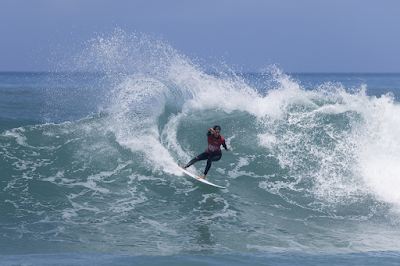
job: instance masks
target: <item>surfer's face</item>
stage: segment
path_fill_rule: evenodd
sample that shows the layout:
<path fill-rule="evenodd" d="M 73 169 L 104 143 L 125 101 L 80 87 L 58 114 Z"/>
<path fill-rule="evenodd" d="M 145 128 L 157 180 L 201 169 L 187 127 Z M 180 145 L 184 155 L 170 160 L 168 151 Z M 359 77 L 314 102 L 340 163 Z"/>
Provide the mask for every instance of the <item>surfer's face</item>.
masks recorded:
<path fill-rule="evenodd" d="M 220 135 L 220 130 L 214 130 L 214 136 L 217 137 Z"/>

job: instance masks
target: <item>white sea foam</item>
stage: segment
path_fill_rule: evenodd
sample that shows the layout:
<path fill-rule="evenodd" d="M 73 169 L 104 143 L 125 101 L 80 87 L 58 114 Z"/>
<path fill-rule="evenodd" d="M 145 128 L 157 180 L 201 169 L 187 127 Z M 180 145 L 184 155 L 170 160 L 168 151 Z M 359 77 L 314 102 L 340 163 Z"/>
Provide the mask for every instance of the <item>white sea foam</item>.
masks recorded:
<path fill-rule="evenodd" d="M 362 109 L 362 114 L 365 122 L 360 127 L 358 134 L 359 147 L 356 152 L 359 164 L 358 170 L 362 175 L 366 183 L 376 194 L 379 198 L 396 205 L 400 205 L 400 148 L 400 119 L 399 115 L 400 110 L 400 106 L 393 103 L 392 97 L 388 96 L 383 96 L 380 98 L 373 98 L 370 102 L 366 102 Z"/>
<path fill-rule="evenodd" d="M 261 187 L 281 193 L 279 187 L 285 187 L 291 190 L 305 189 L 319 200 L 317 205 L 355 202 L 371 193 L 388 202 L 398 203 L 397 183 L 394 177 L 400 172 L 396 165 L 399 157 L 396 150 L 398 131 L 396 113 L 398 108 L 389 95 L 376 98 L 366 96 L 366 88 L 363 84 L 351 92 L 345 90 L 341 84 L 328 82 L 311 91 L 305 89 L 296 81 L 274 66 L 266 71 L 274 85 L 259 90 L 248 85 L 241 77 L 231 74 L 208 75 L 200 68 L 163 41 L 153 39 L 147 36 L 130 35 L 119 30 L 110 38 L 100 37 L 91 41 L 91 45 L 81 59 L 86 65 L 93 64 L 112 76 L 119 72 L 112 89 L 109 111 L 111 115 L 107 128 L 115 134 L 118 143 L 135 153 L 144 155 L 142 165 L 154 172 L 181 175 L 176 166 L 177 160 L 186 162 L 195 155 L 181 147 L 177 132 L 187 116 L 209 111 L 219 111 L 229 114 L 233 112 L 243 112 L 256 119 L 251 124 L 256 129 L 257 143 L 263 150 L 267 149 L 266 158 L 271 156 L 277 160 L 281 169 L 286 173 L 282 180 L 269 184 L 270 175 L 266 175 L 266 183 L 260 183 Z M 239 168 L 234 170 L 237 175 L 246 174 L 239 169 L 246 166 L 244 157 L 237 160 Z M 170 108 L 175 111 L 170 114 L 164 113 Z M 160 126 L 160 119 L 167 120 Z"/>
<path fill-rule="evenodd" d="M 397 114 L 400 107 L 394 103 L 391 95 L 383 95 L 379 98 L 367 96 L 363 85 L 358 92 L 352 93 L 346 92 L 341 88 L 331 87 L 315 91 L 306 91 L 291 87 L 269 92 L 267 97 L 286 100 L 274 101 L 280 104 L 278 116 L 271 116 L 275 119 L 264 120 L 266 132 L 258 134 L 259 144 L 273 152 L 279 161 L 281 168 L 291 169 L 292 175 L 296 181 L 292 183 L 278 181 L 274 184 L 262 182 L 261 187 L 269 190 L 276 189 L 275 194 L 280 192 L 282 185 L 295 190 L 296 184 L 310 181 L 313 185 L 312 193 L 319 198 L 332 204 L 354 202 L 371 193 L 378 198 L 390 203 L 400 204 L 400 184 L 395 177 L 400 175 L 400 169 L 397 162 L 400 158 L 400 154 L 397 148 L 400 141 L 400 122 Z M 312 164 L 313 160 L 319 166 L 309 167 L 303 164 Z M 313 102 L 322 100 L 323 105 L 319 106 Z M 290 110 L 297 105 L 305 108 Z M 277 134 L 278 130 L 284 130 L 284 134 Z"/>

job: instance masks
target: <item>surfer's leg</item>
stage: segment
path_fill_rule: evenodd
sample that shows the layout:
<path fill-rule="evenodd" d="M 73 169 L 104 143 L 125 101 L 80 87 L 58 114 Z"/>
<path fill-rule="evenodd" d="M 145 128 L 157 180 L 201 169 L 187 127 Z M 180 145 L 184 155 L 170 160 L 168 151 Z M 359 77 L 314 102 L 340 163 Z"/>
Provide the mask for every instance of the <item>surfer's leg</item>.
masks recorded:
<path fill-rule="evenodd" d="M 212 161 L 219 161 L 221 159 L 222 155 L 221 152 L 220 154 L 216 154 L 209 156 L 208 161 L 207 159 L 207 163 L 204 173 L 204 179 L 207 174 L 211 166 Z"/>
<path fill-rule="evenodd" d="M 206 152 L 200 154 L 194 158 L 182 168 L 187 168 L 194 164 L 195 163 L 201 160 L 205 160 L 209 158 L 210 155 Z"/>

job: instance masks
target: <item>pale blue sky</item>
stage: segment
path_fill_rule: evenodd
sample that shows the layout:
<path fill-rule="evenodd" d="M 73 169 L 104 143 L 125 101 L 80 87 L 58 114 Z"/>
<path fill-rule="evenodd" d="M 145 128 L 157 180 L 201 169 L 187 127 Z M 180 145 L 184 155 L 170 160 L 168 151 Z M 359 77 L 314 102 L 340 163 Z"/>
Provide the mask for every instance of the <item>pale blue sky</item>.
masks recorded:
<path fill-rule="evenodd" d="M 84 42 L 95 36 L 98 32 L 107 33 L 118 27 L 128 32 L 140 32 L 161 37 L 181 53 L 191 58 L 198 58 L 211 64 L 218 60 L 225 60 L 227 64 L 248 71 L 257 71 L 271 64 L 276 64 L 285 71 L 292 72 L 400 72 L 400 1 L 396 0 L 312 0 L 172 0 L 145 0 L 141 1 L 123 0 L 0 0 L 0 71 L 45 71 L 50 69 L 48 62 L 54 60 L 53 54 L 55 47 L 78 47 Z"/>

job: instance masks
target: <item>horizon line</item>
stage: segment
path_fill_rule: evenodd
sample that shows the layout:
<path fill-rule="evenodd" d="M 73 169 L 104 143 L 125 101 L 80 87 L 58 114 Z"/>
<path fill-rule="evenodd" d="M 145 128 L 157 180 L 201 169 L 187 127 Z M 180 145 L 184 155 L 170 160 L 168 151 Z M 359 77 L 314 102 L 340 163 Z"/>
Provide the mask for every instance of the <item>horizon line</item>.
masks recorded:
<path fill-rule="evenodd" d="M 14 74 L 18 73 L 23 74 L 21 73 L 32 74 L 58 74 L 73 73 L 102 74 L 107 74 L 107 72 L 95 71 L 53 71 L 48 70 L 36 71 L 28 70 L 30 71 L 18 70 L 4 70 L 0 72 L 2 74 Z M 400 72 L 388 72 L 374 71 L 376 72 L 368 71 L 364 72 L 360 71 L 350 71 L 346 72 L 332 71 L 323 71 L 319 72 L 313 71 L 283 71 L 283 73 L 288 74 L 400 74 Z M 233 71 L 233 73 L 238 74 L 261 74 L 265 72 L 261 71 Z M 205 73 L 212 74 L 219 73 L 214 71 L 204 71 Z M 133 74 L 128 72 L 125 73 L 121 72 L 121 74 Z M 228 71 L 223 73 L 229 73 Z"/>

